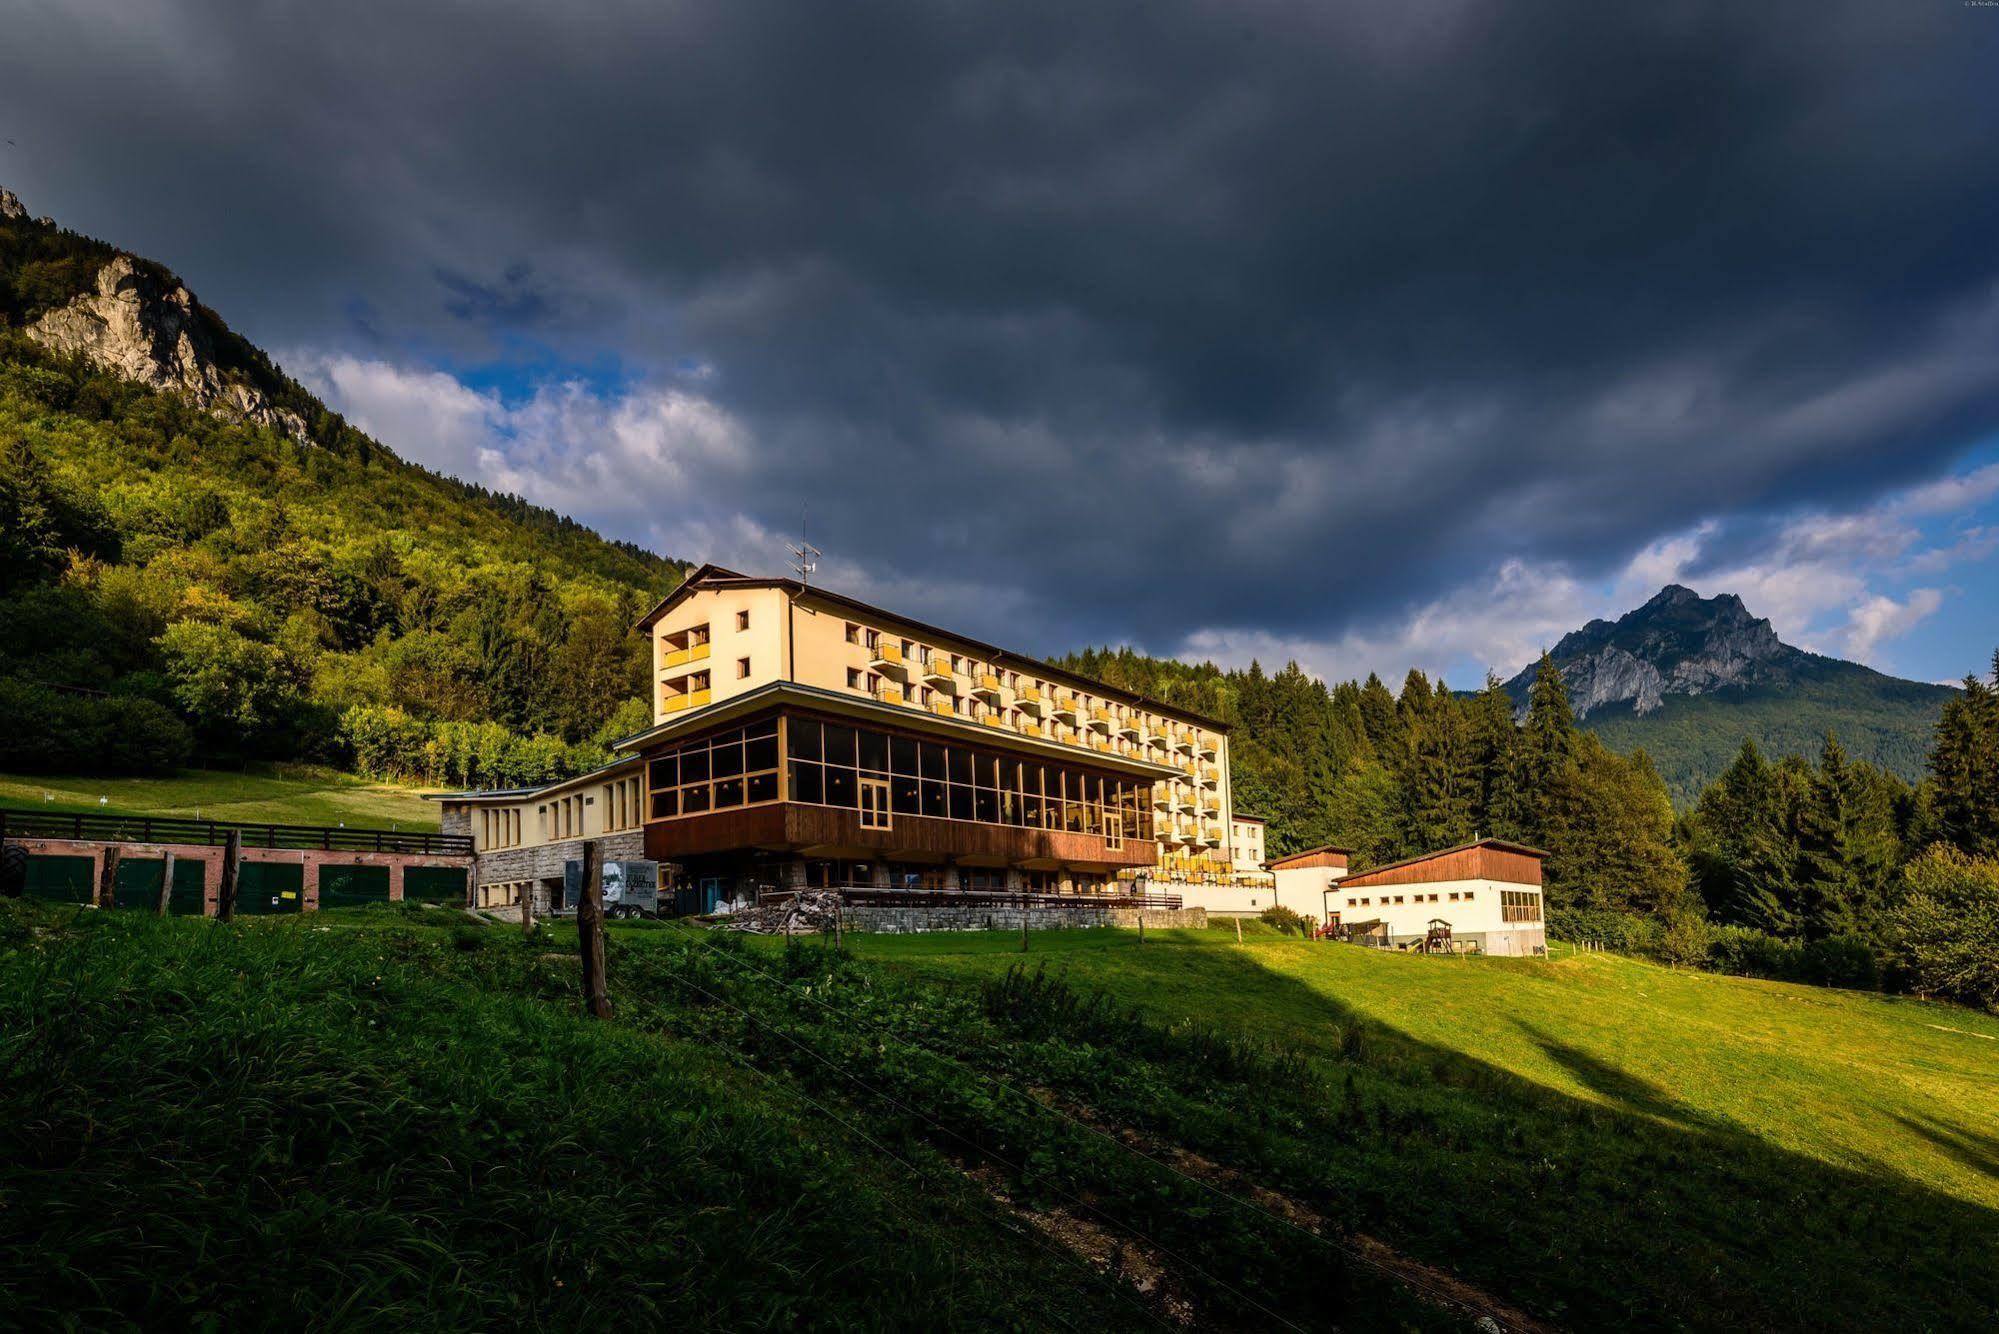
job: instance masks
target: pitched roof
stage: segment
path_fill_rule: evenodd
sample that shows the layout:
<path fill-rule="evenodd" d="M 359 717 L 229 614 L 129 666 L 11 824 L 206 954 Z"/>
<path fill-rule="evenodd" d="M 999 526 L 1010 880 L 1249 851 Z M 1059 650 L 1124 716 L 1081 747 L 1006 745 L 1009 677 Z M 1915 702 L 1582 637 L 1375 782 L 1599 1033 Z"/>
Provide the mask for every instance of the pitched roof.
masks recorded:
<path fill-rule="evenodd" d="M 921 634 L 960 642 L 997 663 L 1003 662 L 1082 685 L 1086 689 L 1193 722 L 1226 734 L 1232 730 L 1231 725 L 1200 713 L 1109 684 L 1056 665 L 993 645 L 955 631 L 937 627 L 820 586 L 811 586 L 790 578 L 750 576 L 712 564 L 703 564 L 634 624 L 634 629 L 647 630 L 682 600 L 703 589 L 740 589 L 781 588 L 795 597 L 807 595 L 852 609 L 868 617 L 902 624 Z"/>
<path fill-rule="evenodd" d="M 1343 885 L 1358 885 L 1377 875 L 1478 848 L 1488 848 L 1543 860 L 1549 855 L 1546 851 L 1523 844 L 1495 838 L 1482 838 L 1402 859 L 1350 875 L 1342 881 Z"/>
<path fill-rule="evenodd" d="M 1266 865 L 1268 869 L 1273 869 L 1302 861 L 1308 858 L 1324 854 L 1338 854 L 1342 856 L 1350 856 L 1353 850 L 1347 847 L 1329 844 L 1303 850 L 1278 858 L 1271 859 Z"/>

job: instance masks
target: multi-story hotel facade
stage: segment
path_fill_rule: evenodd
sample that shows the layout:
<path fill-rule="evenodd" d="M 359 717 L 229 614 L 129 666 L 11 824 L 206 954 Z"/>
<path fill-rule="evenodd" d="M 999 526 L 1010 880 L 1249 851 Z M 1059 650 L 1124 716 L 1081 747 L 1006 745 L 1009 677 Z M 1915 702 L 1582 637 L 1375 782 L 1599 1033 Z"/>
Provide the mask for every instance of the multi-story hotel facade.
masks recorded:
<path fill-rule="evenodd" d="M 1228 728 L 1218 722 L 794 579 L 753 577 L 705 565 L 641 619 L 653 647 L 653 727 L 619 745 L 642 762 L 644 851 L 714 897 L 734 897 L 744 886 L 991 890 L 1061 894 L 1127 892 L 1152 884 L 1227 877 L 1232 865 Z"/>

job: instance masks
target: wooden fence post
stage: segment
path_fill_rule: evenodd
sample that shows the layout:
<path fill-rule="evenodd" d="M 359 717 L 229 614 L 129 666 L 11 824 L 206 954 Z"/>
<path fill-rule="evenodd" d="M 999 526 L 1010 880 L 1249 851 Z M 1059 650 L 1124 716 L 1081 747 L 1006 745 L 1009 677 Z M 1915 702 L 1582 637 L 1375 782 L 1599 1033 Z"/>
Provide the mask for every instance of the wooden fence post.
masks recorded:
<path fill-rule="evenodd" d="M 531 937 L 535 929 L 533 894 L 535 881 L 531 880 L 521 881 L 520 896 L 521 917 L 524 935 Z"/>
<path fill-rule="evenodd" d="M 1238 945 L 1242 944 L 1242 928 L 1240 915 L 1233 918 L 1235 927 L 1236 941 Z"/>
<path fill-rule="evenodd" d="M 170 850 L 166 850 L 163 855 L 161 882 L 156 916 L 165 917 L 169 912 L 175 865 L 175 854 Z"/>
<path fill-rule="evenodd" d="M 582 879 L 577 916 L 582 979 L 586 1007 L 592 1016 L 599 1019 L 612 1018 L 606 989 L 604 923 L 601 883 L 601 847 L 586 839 L 582 846 L 581 870 Z"/>
<path fill-rule="evenodd" d="M 1020 951 L 1024 953 L 1030 951 L 1028 921 L 1029 917 L 1028 894 L 1024 889 L 1021 898 L 1021 934 Z"/>
<path fill-rule="evenodd" d="M 228 921 L 233 919 L 237 903 L 242 847 L 242 835 L 240 829 L 231 828 L 225 835 L 223 860 L 220 872 L 218 915 L 219 920 Z"/>
<path fill-rule="evenodd" d="M 102 856 L 100 878 L 97 890 L 97 906 L 104 909 L 113 908 L 115 901 L 115 884 L 122 857 L 122 851 L 115 843 L 107 846 Z"/>

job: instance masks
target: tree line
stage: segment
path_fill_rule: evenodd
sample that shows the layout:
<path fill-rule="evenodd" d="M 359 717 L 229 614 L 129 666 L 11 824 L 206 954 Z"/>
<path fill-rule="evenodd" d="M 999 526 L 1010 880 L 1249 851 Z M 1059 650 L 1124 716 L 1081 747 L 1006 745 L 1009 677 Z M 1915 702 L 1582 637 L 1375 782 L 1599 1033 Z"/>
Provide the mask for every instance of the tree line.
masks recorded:
<path fill-rule="evenodd" d="M 1939 717 L 1924 779 L 1914 784 L 1849 755 L 1827 734 L 1816 759 L 1766 760 L 1752 739 L 1684 815 L 1676 815 L 1664 784 L 1643 750 L 1621 755 L 1578 726 L 1559 669 L 1543 655 L 1525 709 L 1518 711 L 1495 677 L 1475 693 L 1458 693 L 1414 670 L 1394 692 L 1376 676 L 1329 685 L 1292 663 L 1273 673 L 1151 659 L 1124 649 L 1074 654 L 1064 666 L 1230 723 L 1235 807 L 1265 817 L 1273 856 L 1326 843 L 1349 847 L 1356 870 L 1487 835 L 1527 843 L 1547 851 L 1545 893 L 1551 932 L 1680 962 L 1802 981 L 1914 989 L 1986 1005 L 1999 1004 L 1999 653 L 1992 682 L 1969 677 Z"/>

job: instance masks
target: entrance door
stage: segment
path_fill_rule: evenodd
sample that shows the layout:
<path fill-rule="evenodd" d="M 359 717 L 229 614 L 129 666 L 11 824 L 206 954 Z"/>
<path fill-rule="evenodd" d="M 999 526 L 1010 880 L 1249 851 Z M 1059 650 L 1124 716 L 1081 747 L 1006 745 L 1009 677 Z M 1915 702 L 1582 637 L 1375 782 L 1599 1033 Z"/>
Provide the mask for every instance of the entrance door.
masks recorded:
<path fill-rule="evenodd" d="M 713 913 L 719 905 L 722 896 L 723 880 L 718 877 L 708 877 L 700 880 L 701 906 L 701 914 Z"/>
<path fill-rule="evenodd" d="M 888 830 L 891 823 L 889 789 L 887 780 L 862 776 L 859 780 L 859 794 L 860 826 L 864 829 Z"/>

